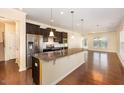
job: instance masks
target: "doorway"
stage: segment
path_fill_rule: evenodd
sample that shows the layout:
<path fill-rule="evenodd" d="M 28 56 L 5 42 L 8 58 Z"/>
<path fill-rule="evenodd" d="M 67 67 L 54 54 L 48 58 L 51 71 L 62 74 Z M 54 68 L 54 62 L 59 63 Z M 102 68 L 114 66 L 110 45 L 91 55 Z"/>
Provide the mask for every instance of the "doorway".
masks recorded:
<path fill-rule="evenodd" d="M 3 62 L 5 59 L 5 50 L 4 52 L 5 45 L 4 47 L 5 42 L 4 35 L 4 29 L 5 25 L 4 24 L 0 22 L 0 62 Z"/>
<path fill-rule="evenodd" d="M 11 81 L 12 81 L 11 77 L 12 79 L 14 76 L 12 78 L 12 75 L 13 75 L 18 72 L 19 72 L 19 67 L 16 61 L 17 57 L 17 37 L 16 22 L 6 19 L 1 19 L 0 22 L 0 83 L 3 84 L 7 84 Z"/>
<path fill-rule="evenodd" d="M 17 47 L 16 42 L 16 26 L 15 22 L 11 21 L 13 22 L 9 21 L 10 22 L 2 21 L 2 23 L 0 19 L 0 61 L 8 61 L 12 59 L 16 59 L 16 51 Z"/>

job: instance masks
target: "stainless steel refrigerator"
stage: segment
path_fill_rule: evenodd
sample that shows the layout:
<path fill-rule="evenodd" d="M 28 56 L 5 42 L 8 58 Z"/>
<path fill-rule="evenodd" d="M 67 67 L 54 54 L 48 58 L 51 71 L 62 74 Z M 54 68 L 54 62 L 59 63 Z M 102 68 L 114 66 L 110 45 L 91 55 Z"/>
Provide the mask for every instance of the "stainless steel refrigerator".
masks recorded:
<path fill-rule="evenodd" d="M 28 68 L 32 67 L 32 55 L 36 53 L 39 53 L 43 51 L 43 47 L 42 49 L 43 45 L 43 36 L 39 35 L 27 34 L 27 50 L 26 48 L 27 52 L 26 50 L 27 55 L 26 58 L 27 56 L 26 61 L 26 67 Z"/>

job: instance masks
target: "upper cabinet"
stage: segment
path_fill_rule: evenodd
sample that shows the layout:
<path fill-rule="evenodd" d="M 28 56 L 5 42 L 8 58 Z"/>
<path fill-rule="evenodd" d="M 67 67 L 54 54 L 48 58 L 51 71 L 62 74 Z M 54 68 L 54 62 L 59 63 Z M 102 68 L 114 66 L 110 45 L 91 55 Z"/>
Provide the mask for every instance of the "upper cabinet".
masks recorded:
<path fill-rule="evenodd" d="M 29 34 L 40 34 L 40 26 L 39 25 L 35 25 L 30 23 L 26 23 L 26 33 Z"/>
<path fill-rule="evenodd" d="M 41 26 L 29 23 L 26 23 L 26 33 L 29 34 L 43 35 L 43 42 L 48 42 L 49 34 L 51 30 L 51 28 L 48 28 L 44 29 L 39 27 Z M 55 30 L 57 29 L 52 29 L 52 30 L 54 34 L 54 42 L 65 43 L 67 43 L 67 39 L 68 35 L 66 32 L 60 32 Z"/>
<path fill-rule="evenodd" d="M 62 34 L 63 38 L 67 38 L 68 34 L 66 32 L 62 32 Z"/>
<path fill-rule="evenodd" d="M 42 31 L 43 35 L 43 42 L 48 42 L 48 39 L 50 31 L 47 29 L 45 29 Z"/>
<path fill-rule="evenodd" d="M 65 32 L 61 32 L 61 38 L 59 38 L 59 43 L 67 43 L 68 38 L 68 34 Z"/>
<path fill-rule="evenodd" d="M 54 42 L 57 42 L 62 43 L 63 39 L 62 41 L 62 32 L 56 32 L 58 31 L 54 32 L 55 37 L 54 38 Z"/>

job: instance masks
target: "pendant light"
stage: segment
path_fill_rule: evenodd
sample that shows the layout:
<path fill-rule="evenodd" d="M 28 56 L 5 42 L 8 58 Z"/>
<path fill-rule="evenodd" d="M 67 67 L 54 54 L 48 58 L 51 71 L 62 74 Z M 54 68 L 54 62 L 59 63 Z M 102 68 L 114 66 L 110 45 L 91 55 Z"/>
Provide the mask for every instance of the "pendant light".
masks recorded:
<path fill-rule="evenodd" d="M 84 32 L 83 29 L 84 31 L 83 26 L 84 19 L 81 19 L 81 25 L 82 23 L 81 30 L 83 32 Z"/>
<path fill-rule="evenodd" d="M 73 17 L 74 11 L 71 11 L 72 16 L 72 30 L 74 30 L 74 26 L 73 25 L 74 25 L 73 21 L 74 21 Z"/>
<path fill-rule="evenodd" d="M 72 27 L 72 31 L 74 31 L 74 22 L 73 21 L 74 21 L 73 17 L 74 11 L 69 12 L 72 14 Z M 72 34 L 71 38 L 73 39 L 74 37 Z"/>
<path fill-rule="evenodd" d="M 52 14 L 52 7 L 51 10 L 51 19 L 50 20 L 51 30 L 49 34 L 49 37 L 54 37 L 54 34 L 52 30 L 53 22 L 54 22 Z"/>

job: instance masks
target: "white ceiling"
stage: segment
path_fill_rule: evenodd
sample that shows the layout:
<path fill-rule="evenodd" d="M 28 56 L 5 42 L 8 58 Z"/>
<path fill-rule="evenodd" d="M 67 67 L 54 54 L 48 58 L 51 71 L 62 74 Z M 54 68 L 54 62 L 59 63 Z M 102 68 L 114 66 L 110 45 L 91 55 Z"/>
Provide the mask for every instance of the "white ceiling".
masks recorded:
<path fill-rule="evenodd" d="M 59 27 L 67 29 L 72 30 L 72 14 L 69 12 L 72 10 L 74 10 L 74 31 L 78 31 L 84 33 L 94 32 L 107 31 L 114 31 L 114 30 L 117 26 L 119 24 L 120 20 L 122 20 L 124 16 L 124 8 L 74 8 L 76 9 L 70 8 L 53 8 L 53 18 L 54 20 L 53 25 Z M 50 8 L 24 8 L 23 11 L 27 13 L 27 19 L 28 19 L 44 23 L 49 25 L 50 23 Z M 64 12 L 63 16 L 62 14 L 61 16 L 60 12 Z M 83 23 L 82 21 L 81 23 L 81 19 L 84 19 Z M 99 25 L 99 27 L 95 26 L 98 25 Z"/>

